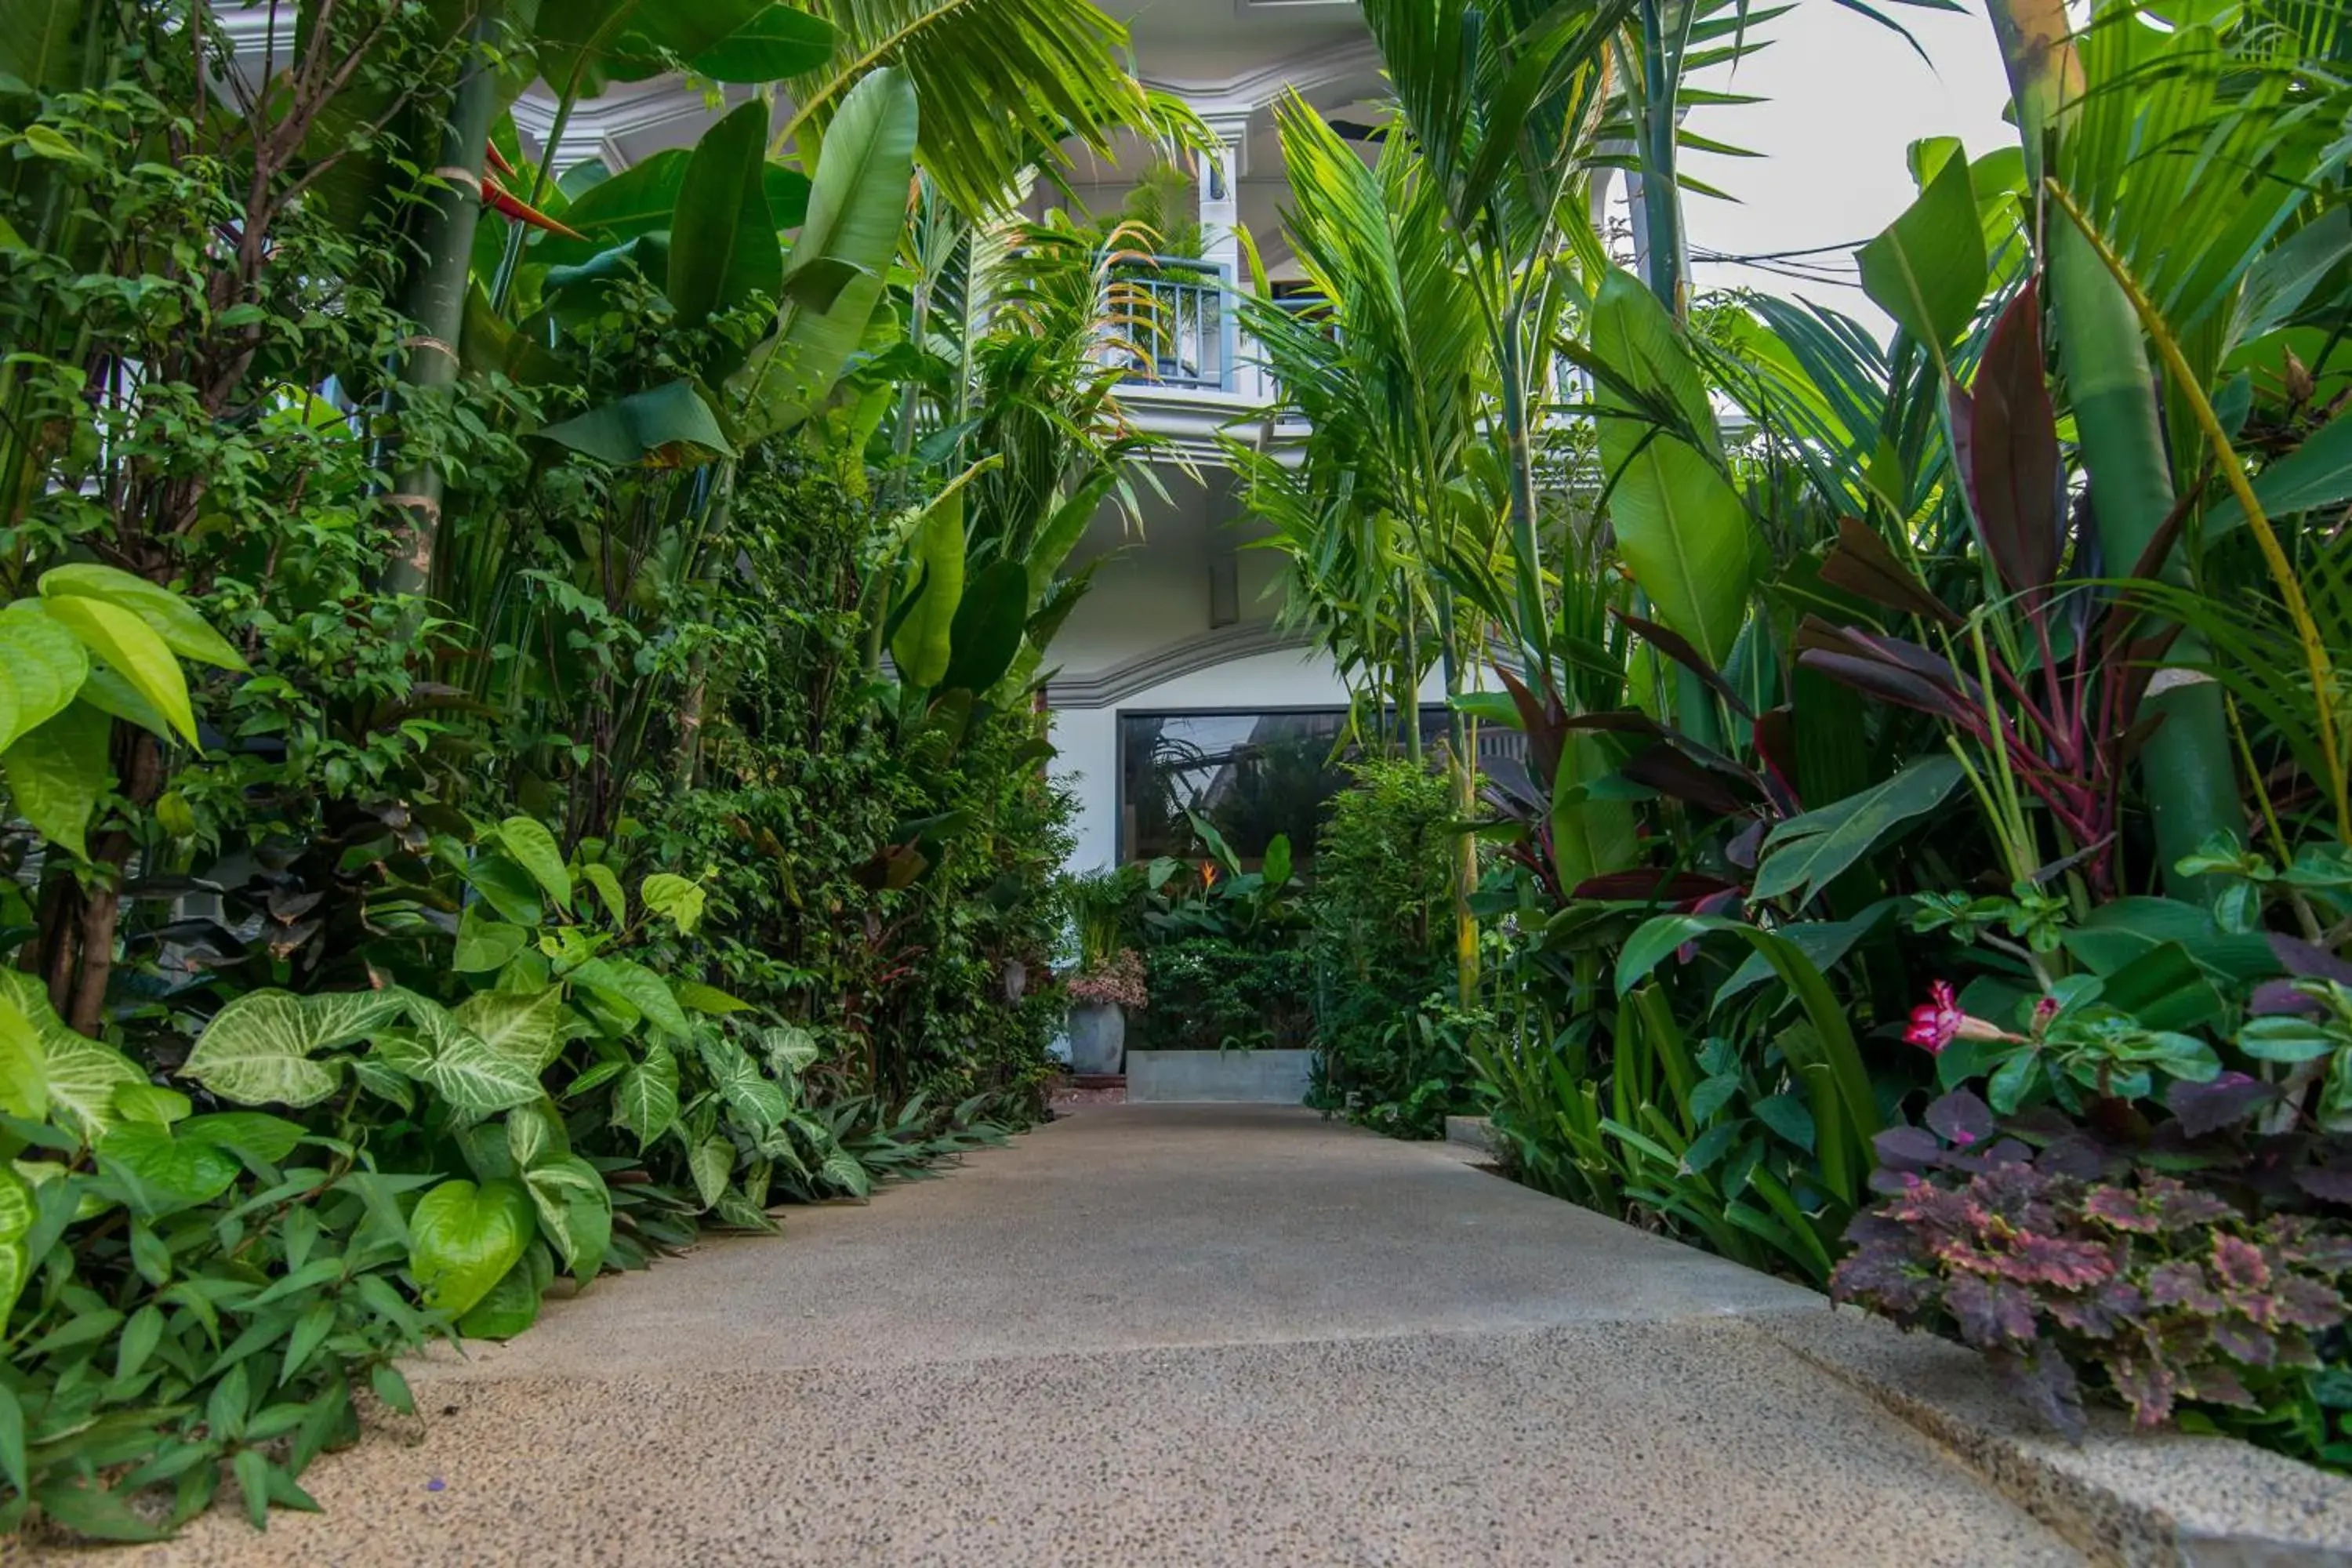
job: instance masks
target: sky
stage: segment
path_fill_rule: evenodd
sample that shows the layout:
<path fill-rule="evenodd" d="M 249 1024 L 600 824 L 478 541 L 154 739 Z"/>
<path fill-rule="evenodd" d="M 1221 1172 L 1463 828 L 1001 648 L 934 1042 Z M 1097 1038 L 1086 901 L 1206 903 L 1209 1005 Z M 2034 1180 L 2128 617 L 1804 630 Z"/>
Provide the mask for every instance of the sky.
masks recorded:
<path fill-rule="evenodd" d="M 1972 158 L 2015 142 L 2015 132 L 2000 119 L 2008 91 L 1997 47 L 1978 0 L 1962 15 L 1881 3 L 1880 8 L 1910 29 L 1927 59 L 1893 31 L 1830 0 L 1798 0 L 1792 10 L 1765 25 L 1771 43 L 1728 71 L 1716 67 L 1705 85 L 1763 96 L 1763 104 L 1693 110 L 1689 129 L 1763 154 L 1750 160 L 1688 153 L 1687 174 L 1739 198 L 1734 204 L 1687 192 L 1685 204 L 1696 289 L 1750 287 L 1811 300 L 1857 316 L 1884 334 L 1890 325 L 1854 285 L 1850 246 L 1883 230 L 1916 195 L 1904 154 L 1910 142 L 1931 135 L 1958 135 Z M 1747 256 L 1825 246 L 1840 249 L 1804 260 L 1849 281 L 1796 280 L 1755 268 L 1707 262 L 1707 254 Z"/>

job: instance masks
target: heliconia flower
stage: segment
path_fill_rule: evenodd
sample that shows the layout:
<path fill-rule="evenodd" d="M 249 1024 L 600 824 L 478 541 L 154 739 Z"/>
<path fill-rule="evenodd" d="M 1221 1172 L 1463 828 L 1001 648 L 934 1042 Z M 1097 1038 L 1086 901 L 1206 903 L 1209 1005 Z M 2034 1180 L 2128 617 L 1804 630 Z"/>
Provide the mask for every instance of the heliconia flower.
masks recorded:
<path fill-rule="evenodd" d="M 1929 1003 L 1913 1008 L 1904 1039 L 1936 1056 L 1958 1037 L 1964 1016 L 1951 985 L 1938 979 L 1931 984 Z"/>
<path fill-rule="evenodd" d="M 511 195 L 490 174 L 486 173 L 481 179 L 482 198 L 494 210 L 508 217 L 544 230 L 562 237 L 577 239 L 585 237 L 565 225 Z"/>

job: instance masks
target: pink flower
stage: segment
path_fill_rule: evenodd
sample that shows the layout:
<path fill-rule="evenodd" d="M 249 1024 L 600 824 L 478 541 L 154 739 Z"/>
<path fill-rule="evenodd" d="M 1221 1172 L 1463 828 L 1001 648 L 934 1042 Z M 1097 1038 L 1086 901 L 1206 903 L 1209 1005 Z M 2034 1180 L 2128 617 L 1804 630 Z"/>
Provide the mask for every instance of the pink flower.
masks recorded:
<path fill-rule="evenodd" d="M 1931 984 L 1929 1003 L 1913 1008 L 1904 1039 L 1934 1054 L 1939 1053 L 1955 1039 L 2014 1041 L 2020 1038 L 1984 1020 L 1969 1016 L 1961 1009 L 1951 985 L 1938 979 Z"/>
<path fill-rule="evenodd" d="M 1938 1054 L 1959 1035 L 1965 1016 L 1949 984 L 1938 979 L 1931 984 L 1929 1003 L 1912 1008 L 1909 1025 L 1905 1033 L 1906 1041 L 1927 1050 L 1932 1055 Z"/>
<path fill-rule="evenodd" d="M 2058 1010 L 2058 1001 L 2053 997 L 2046 995 L 2035 1001 L 2032 1017 L 2032 1027 L 2038 1037 L 2054 1017 Z"/>

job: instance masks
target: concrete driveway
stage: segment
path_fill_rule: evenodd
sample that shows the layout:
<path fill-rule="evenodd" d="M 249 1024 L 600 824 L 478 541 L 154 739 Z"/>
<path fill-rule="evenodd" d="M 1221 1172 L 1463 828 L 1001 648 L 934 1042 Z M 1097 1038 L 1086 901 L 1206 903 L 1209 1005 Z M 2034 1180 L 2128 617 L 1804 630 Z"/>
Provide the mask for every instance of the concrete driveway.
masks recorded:
<path fill-rule="evenodd" d="M 2016 1564 L 2079 1562 L 2073 1551 L 1916 1430 L 1757 1331 L 1759 1317 L 1828 1310 L 1821 1298 L 1496 1179 L 1440 1148 L 1396 1143 L 1289 1110 L 1119 1106 L 1086 1109 L 949 1174 L 855 1205 L 792 1213 L 782 1238 L 731 1239 L 557 1305 L 520 1341 L 415 1368 L 424 1432 L 378 1436 L 306 1476 L 323 1516 L 276 1515 L 264 1536 L 221 1511 L 139 1561 L 243 1564 Z"/>

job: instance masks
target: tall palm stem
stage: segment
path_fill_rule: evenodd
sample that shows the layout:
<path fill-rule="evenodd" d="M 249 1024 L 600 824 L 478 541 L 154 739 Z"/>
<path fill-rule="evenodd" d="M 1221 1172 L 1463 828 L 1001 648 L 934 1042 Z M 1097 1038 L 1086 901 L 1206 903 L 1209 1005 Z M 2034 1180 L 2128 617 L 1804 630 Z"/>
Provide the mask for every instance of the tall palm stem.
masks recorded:
<path fill-rule="evenodd" d="M 454 385 L 458 376 L 457 343 L 463 322 L 474 239 L 481 209 L 481 182 L 486 150 L 499 99 L 499 79 L 488 53 L 503 25 L 504 0 L 479 0 L 467 62 L 457 89 L 440 149 L 439 184 L 426 211 L 417 243 L 422 261 L 409 289 L 406 312 L 415 325 L 403 379 L 407 396 L 430 395 Z M 428 591 L 440 535 L 445 475 L 429 458 L 402 471 L 392 500 L 407 514 L 400 539 L 381 576 L 387 593 L 416 595 Z"/>

